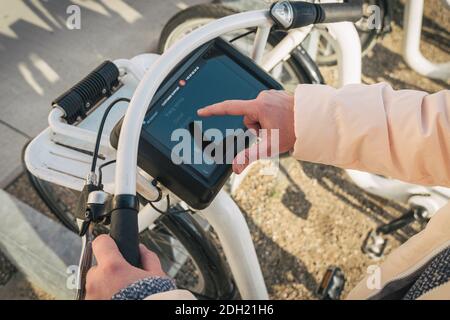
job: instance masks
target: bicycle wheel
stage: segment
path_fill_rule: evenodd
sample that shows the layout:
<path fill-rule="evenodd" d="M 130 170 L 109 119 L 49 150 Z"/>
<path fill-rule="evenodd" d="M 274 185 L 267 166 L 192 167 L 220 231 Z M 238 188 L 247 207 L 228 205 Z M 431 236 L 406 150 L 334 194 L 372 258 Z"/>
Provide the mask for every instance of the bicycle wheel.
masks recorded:
<path fill-rule="evenodd" d="M 60 222 L 66 227 L 73 232 L 78 233 L 79 231 L 73 212 L 75 211 L 77 205 L 80 192 L 67 188 L 55 185 L 38 178 L 26 170 L 29 181 L 45 204 Z"/>
<path fill-rule="evenodd" d="M 187 34 L 200 27 L 214 20 L 236 13 L 234 10 L 219 4 L 202 4 L 190 7 L 179 12 L 168 21 L 161 34 L 158 47 L 160 53 L 163 52 Z M 323 79 L 317 67 L 304 50 L 299 49 L 292 52 L 286 60 L 282 62 L 271 71 L 272 76 L 280 82 L 286 90 L 293 92 L 298 84 L 303 83 L 323 83 Z M 240 51 L 249 56 L 253 46 L 254 34 L 250 34 L 233 42 Z M 280 31 L 270 33 L 266 50 L 269 50 L 277 44 L 283 37 L 285 33 Z M 229 40 L 243 34 L 249 30 L 238 30 L 224 35 L 225 40 Z"/>
<path fill-rule="evenodd" d="M 234 299 L 238 295 L 230 273 L 225 264 L 211 229 L 207 231 L 193 216 L 187 213 L 180 213 L 180 208 L 174 207 L 169 213 L 162 216 L 155 222 L 154 226 L 140 233 L 140 242 L 158 255 L 164 270 L 168 275 L 176 279 L 178 287 L 189 290 L 200 299 Z M 73 232 L 79 232 L 74 213 L 80 192 L 53 184 L 38 178 L 27 171 L 30 182 L 44 202 L 59 221 Z M 94 233 L 98 234 L 109 232 L 106 227 L 100 226 Z"/>

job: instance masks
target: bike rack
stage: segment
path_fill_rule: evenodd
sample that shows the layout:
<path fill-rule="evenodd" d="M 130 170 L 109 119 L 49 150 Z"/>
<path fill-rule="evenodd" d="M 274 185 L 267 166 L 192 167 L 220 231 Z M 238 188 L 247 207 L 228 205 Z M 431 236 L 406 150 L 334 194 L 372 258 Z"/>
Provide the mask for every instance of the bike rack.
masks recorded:
<path fill-rule="evenodd" d="M 424 0 L 408 0 L 405 5 L 404 20 L 404 32 L 405 30 L 403 49 L 403 55 L 405 60 L 410 67 L 421 75 L 434 79 L 446 81 L 450 80 L 450 62 L 438 64 L 432 62 L 425 58 L 420 50 L 420 44 L 422 29 L 423 18 Z"/>

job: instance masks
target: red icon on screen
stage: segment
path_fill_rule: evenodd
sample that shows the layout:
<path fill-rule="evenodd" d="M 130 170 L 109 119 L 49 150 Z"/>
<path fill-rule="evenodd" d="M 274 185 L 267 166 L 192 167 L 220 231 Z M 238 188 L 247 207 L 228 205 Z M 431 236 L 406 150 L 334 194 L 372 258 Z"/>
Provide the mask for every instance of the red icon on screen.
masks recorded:
<path fill-rule="evenodd" d="M 179 83 L 180 86 L 183 87 L 186 85 L 186 81 L 184 80 L 180 80 Z"/>

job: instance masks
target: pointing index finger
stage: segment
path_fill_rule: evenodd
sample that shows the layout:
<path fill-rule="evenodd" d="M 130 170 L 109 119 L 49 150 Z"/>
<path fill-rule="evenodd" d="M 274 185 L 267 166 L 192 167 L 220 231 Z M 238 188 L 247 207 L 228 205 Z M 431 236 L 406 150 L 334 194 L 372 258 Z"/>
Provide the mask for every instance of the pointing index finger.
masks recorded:
<path fill-rule="evenodd" d="M 225 115 L 238 116 L 250 116 L 254 114 L 255 104 L 253 100 L 229 100 L 220 103 L 214 104 L 210 106 L 200 109 L 197 112 L 199 116 L 205 117 Z"/>

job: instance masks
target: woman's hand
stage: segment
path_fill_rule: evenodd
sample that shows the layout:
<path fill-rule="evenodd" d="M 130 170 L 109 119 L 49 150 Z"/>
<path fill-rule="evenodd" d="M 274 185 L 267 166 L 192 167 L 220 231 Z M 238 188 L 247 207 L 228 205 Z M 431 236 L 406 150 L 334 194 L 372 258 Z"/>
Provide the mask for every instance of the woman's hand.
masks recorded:
<path fill-rule="evenodd" d="M 259 154 L 265 154 L 271 157 L 278 155 L 272 153 L 271 136 L 272 130 L 279 130 L 279 140 L 278 153 L 284 153 L 290 151 L 293 147 L 296 141 L 294 126 L 294 97 L 284 91 L 269 90 L 261 92 L 255 100 L 231 100 L 209 106 L 198 110 L 198 115 L 204 117 L 225 115 L 244 116 L 244 123 L 249 129 L 253 129 L 257 132 L 261 129 L 267 129 L 268 133 L 264 140 L 257 144 L 252 145 L 250 148 L 243 151 L 233 160 L 233 172 L 240 174 L 251 162 L 261 158 Z M 237 161 L 242 158 L 245 161 Z"/>
<path fill-rule="evenodd" d="M 151 252 L 144 246 L 140 244 L 140 253 L 142 269 L 137 268 L 129 264 L 122 256 L 115 242 L 110 236 L 104 235 L 100 235 L 94 240 L 92 245 L 94 254 L 97 261 L 97 265 L 91 268 L 87 274 L 86 289 L 86 299 L 91 300 L 109 300 L 115 294 L 124 288 L 139 280 L 150 277 L 164 277 L 166 276 L 162 270 L 159 260 L 155 253 Z"/>

